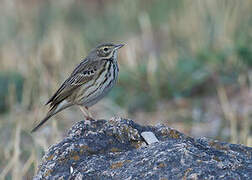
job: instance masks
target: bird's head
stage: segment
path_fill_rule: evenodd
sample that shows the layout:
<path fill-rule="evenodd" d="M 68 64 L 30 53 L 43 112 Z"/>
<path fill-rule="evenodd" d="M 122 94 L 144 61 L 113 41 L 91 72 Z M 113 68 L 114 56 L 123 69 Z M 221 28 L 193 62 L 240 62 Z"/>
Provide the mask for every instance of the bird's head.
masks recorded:
<path fill-rule="evenodd" d="M 96 48 L 91 51 L 91 53 L 97 57 L 97 60 L 108 60 L 113 59 L 111 60 L 116 61 L 117 57 L 117 55 L 118 49 L 119 49 L 125 45 L 123 44 L 118 44 L 108 43 L 105 43 L 98 45 Z"/>

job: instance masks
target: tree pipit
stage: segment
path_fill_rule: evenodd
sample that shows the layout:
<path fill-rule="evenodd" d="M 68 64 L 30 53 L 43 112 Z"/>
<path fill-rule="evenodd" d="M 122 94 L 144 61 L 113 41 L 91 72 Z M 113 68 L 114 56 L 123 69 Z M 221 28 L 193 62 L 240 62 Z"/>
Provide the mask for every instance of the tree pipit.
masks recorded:
<path fill-rule="evenodd" d="M 117 45 L 112 43 L 105 43 L 98 46 L 92 50 L 88 55 L 74 70 L 71 74 L 60 87 L 56 92 L 48 101 L 45 105 L 50 105 L 50 108 L 46 116 L 31 132 L 35 131 L 40 127 L 50 118 L 57 113 L 73 105 L 78 105 L 81 109 L 87 119 L 92 119 L 90 114 L 87 108 L 95 104 L 105 96 L 111 89 L 115 84 L 117 80 L 119 70 L 117 61 L 118 55 L 118 49 L 124 46 L 121 44 Z"/>

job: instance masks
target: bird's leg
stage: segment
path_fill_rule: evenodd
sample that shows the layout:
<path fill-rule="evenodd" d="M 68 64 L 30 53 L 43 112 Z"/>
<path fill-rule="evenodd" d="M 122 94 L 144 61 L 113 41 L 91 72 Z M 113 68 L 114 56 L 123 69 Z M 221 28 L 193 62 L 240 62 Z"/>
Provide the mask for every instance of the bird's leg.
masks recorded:
<path fill-rule="evenodd" d="M 90 112 L 89 112 L 87 107 L 83 106 L 79 106 L 81 111 L 83 112 L 84 116 L 87 120 L 93 120 L 93 118 Z"/>
<path fill-rule="evenodd" d="M 92 113 L 89 111 L 87 106 L 85 106 L 85 107 L 87 111 L 88 116 L 93 119 Z"/>

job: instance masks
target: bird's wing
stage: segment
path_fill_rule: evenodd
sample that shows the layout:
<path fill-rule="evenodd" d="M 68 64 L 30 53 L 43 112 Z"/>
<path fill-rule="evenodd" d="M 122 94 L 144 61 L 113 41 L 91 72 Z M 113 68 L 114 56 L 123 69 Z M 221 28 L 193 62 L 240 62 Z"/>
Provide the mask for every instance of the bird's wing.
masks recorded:
<path fill-rule="evenodd" d="M 76 67 L 68 79 L 65 80 L 65 81 L 56 92 L 48 101 L 46 104 L 49 104 L 50 102 L 50 106 L 53 107 L 61 102 L 72 94 L 73 90 L 74 90 L 87 82 L 95 76 L 95 75 L 102 66 L 102 63 L 99 61 L 91 61 L 84 60 Z"/>

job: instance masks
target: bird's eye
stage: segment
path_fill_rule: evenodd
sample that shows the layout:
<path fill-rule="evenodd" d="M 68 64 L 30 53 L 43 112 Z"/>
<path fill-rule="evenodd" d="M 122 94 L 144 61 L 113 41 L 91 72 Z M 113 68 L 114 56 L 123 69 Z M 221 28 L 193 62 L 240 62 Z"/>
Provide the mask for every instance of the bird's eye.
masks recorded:
<path fill-rule="evenodd" d="M 104 50 L 104 52 L 107 52 L 109 49 L 105 47 Z"/>

